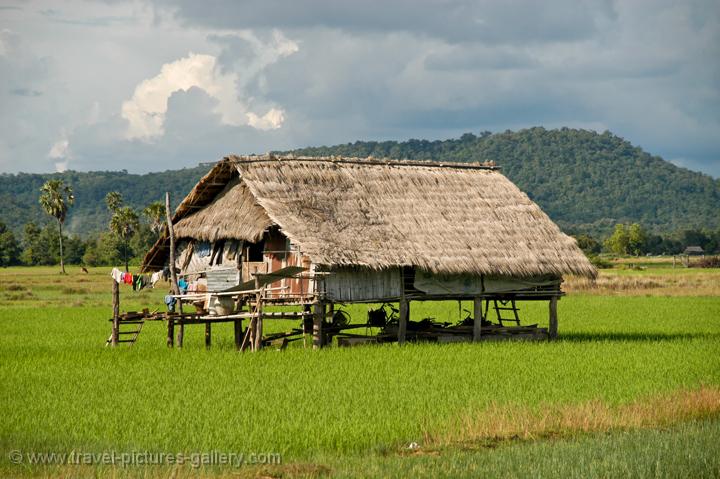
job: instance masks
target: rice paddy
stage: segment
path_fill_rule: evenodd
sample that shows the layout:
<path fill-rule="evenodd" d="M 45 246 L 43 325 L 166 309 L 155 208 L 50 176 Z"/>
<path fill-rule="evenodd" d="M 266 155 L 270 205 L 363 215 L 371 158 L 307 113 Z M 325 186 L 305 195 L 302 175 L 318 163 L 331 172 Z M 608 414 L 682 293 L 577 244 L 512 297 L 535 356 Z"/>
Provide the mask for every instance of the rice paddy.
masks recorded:
<path fill-rule="evenodd" d="M 294 477 L 520 476 L 543 476 L 559 470 L 574 476 L 716 476 L 720 471 L 720 298 L 714 296 L 666 296 L 574 294 L 559 301 L 560 340 L 548 343 L 414 344 L 304 350 L 301 343 L 281 353 L 270 349 L 253 355 L 234 352 L 231 326 L 213 328 L 213 349 L 204 350 L 202 328 L 188 326 L 183 350 L 167 350 L 163 324 L 147 323 L 136 346 L 113 350 L 102 347 L 109 333 L 110 291 L 106 269 L 60 276 L 51 268 L 11 268 L 0 271 L 0 475 L 92 476 L 105 475 L 164 477 L 184 475 Z M 232 467 L 66 465 L 36 466 L 13 464 L 8 453 L 15 451 L 171 451 L 176 452 L 219 451 L 281 455 L 283 465 Z M 411 317 L 457 321 L 469 306 L 449 302 L 411 305 Z M 162 305 L 163 290 L 133 292 L 123 288 L 121 303 L 123 311 Z M 523 321 L 546 324 L 547 304 L 520 304 Z M 355 322 L 364 322 L 367 305 L 347 308 Z M 268 330 L 284 330 L 297 322 L 276 320 Z M 704 271 L 717 286 L 720 272 Z"/>

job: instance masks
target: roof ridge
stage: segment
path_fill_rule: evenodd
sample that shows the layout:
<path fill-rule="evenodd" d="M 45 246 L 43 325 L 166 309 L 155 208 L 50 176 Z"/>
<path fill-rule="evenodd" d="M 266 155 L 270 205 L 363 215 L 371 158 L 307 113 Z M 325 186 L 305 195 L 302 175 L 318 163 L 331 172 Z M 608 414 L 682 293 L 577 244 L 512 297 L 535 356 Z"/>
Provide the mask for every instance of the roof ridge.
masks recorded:
<path fill-rule="evenodd" d="M 485 170 L 495 171 L 502 168 L 496 165 L 494 161 L 482 162 L 461 163 L 457 162 L 439 162 L 431 160 L 416 160 L 367 157 L 366 158 L 354 157 L 330 156 L 306 156 L 284 155 L 265 154 L 263 155 L 229 155 L 222 159 L 235 163 L 292 162 L 290 161 L 305 162 L 321 162 L 338 164 L 349 164 L 416 167 L 445 168 Z"/>

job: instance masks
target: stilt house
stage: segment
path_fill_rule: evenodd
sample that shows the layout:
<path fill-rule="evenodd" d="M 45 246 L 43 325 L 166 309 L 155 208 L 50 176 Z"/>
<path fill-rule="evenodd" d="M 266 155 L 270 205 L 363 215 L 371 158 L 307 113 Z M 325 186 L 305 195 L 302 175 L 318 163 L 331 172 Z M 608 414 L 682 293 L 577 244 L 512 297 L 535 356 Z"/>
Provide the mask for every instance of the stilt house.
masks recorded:
<path fill-rule="evenodd" d="M 176 248 L 176 267 L 182 275 L 205 277 L 204 292 L 239 291 L 253 284 L 262 285 L 265 303 L 316 305 L 316 335 L 321 335 L 326 306 L 336 303 L 399 303 L 400 318 L 396 339 L 404 342 L 410 301 L 473 300 L 476 319 L 472 334 L 477 340 L 483 333 L 481 322 L 492 308 L 498 311 L 523 300 L 550 301 L 550 336 L 557 332 L 556 301 L 562 294 L 560 287 L 564 274 L 594 277 L 597 273 L 573 239 L 562 233 L 557 225 L 493 165 L 345 158 L 274 157 L 270 156 L 224 157 L 203 177 L 178 207 L 172 219 Z M 170 243 L 167 231 L 145 256 L 143 270 L 160 270 L 168 265 Z"/>

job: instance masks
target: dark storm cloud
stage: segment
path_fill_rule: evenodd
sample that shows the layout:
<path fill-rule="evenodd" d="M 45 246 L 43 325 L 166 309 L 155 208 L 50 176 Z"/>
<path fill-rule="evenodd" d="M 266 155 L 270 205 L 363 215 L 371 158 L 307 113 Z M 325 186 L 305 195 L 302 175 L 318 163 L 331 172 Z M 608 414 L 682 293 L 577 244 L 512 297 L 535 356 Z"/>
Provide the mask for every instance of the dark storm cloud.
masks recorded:
<path fill-rule="evenodd" d="M 354 2 L 322 0 L 283 3 L 278 0 L 220 1 L 77 2 L 25 3 L 25 11 L 9 10 L 0 13 L 0 153 L 0 170 L 16 171 L 16 158 L 28 158 L 22 169 L 47 170 L 49 149 L 67 140 L 70 168 L 143 171 L 195 165 L 231 152 L 246 153 L 359 140 L 423 138 L 436 139 L 485 130 L 498 131 L 541 125 L 550 128 L 565 126 L 613 131 L 650 152 L 685 166 L 720 176 L 720 6 L 715 0 L 625 2 L 414 0 Z M 131 100 L 146 120 L 165 117 L 149 138 L 130 137 L 120 107 Z M 245 125 L 245 113 L 256 114 L 256 121 L 275 108 L 282 115 L 271 130 Z M 190 66 L 191 53 L 213 59 L 215 67 L 193 70 Z"/>
<path fill-rule="evenodd" d="M 456 0 L 425 1 L 409 0 L 389 1 L 379 0 L 357 1 L 315 0 L 299 2 L 287 2 L 279 0 L 255 0 L 240 2 L 229 0 L 215 0 L 196 2 L 191 0 L 169 1 L 157 0 L 155 4 L 168 10 L 187 24 L 216 28 L 278 28 L 301 29 L 320 27 L 335 28 L 359 33 L 370 32 L 404 31 L 454 41 L 480 41 L 492 43 L 521 43 L 529 41 L 563 41 L 583 39 L 592 35 L 599 27 L 598 23 L 615 16 L 610 2 L 588 2 L 565 0 L 550 3 L 531 0 L 505 2 Z"/>

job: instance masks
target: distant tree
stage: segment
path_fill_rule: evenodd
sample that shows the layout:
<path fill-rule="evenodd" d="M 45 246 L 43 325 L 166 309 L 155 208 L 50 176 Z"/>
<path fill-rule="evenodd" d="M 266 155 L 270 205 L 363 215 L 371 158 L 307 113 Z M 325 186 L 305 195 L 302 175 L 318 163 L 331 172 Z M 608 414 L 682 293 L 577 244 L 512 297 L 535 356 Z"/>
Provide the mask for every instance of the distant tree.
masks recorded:
<path fill-rule="evenodd" d="M 23 249 L 21 255 L 21 262 L 27 265 L 33 265 L 40 264 L 40 254 L 43 250 L 39 244 L 39 239 L 41 231 L 39 227 L 34 222 L 29 222 L 24 225 L 24 230 L 22 244 Z"/>
<path fill-rule="evenodd" d="M 579 247 L 584 251 L 586 255 L 595 255 L 601 252 L 601 244 L 591 236 L 586 234 L 581 234 L 575 237 Z"/>
<path fill-rule="evenodd" d="M 156 201 L 145 207 L 142 212 L 149 222 L 150 230 L 155 234 L 156 238 L 159 238 L 163 230 L 165 223 L 165 214 L 166 216 L 165 205 L 160 201 Z"/>
<path fill-rule="evenodd" d="M 123 258 L 125 266 L 125 270 L 129 272 L 129 260 L 130 256 L 129 245 L 130 240 L 134 236 L 140 225 L 138 214 L 130 206 L 123 206 L 123 199 L 119 192 L 109 192 L 106 197 L 106 203 L 112 215 L 109 224 L 109 229 L 121 242 L 123 246 Z"/>
<path fill-rule="evenodd" d="M 3 222 L 0 222 L 0 266 L 4 267 L 17 264 L 20 259 L 20 246 L 12 231 L 8 230 L 6 226 Z"/>
<path fill-rule="evenodd" d="M 604 241 L 604 245 L 606 249 L 613 253 L 620 255 L 628 254 L 629 248 L 629 234 L 624 224 L 617 224 L 612 235 Z"/>
<path fill-rule="evenodd" d="M 63 181 L 58 179 L 53 179 L 47 181 L 40 189 L 41 193 L 39 201 L 44 211 L 48 214 L 56 219 L 58 227 L 59 251 L 61 273 L 65 274 L 63 251 L 63 238 L 62 227 L 66 218 L 67 211 L 74 203 L 74 198 L 72 189 L 69 185 L 65 185 Z"/>
<path fill-rule="evenodd" d="M 637 256 L 643 253 L 645 248 L 647 239 L 647 234 L 639 223 L 634 223 L 629 226 L 627 230 L 628 242 L 628 252 Z"/>
<path fill-rule="evenodd" d="M 123 205 L 124 201 L 121 194 L 116 191 L 111 191 L 106 194 L 105 199 L 106 204 L 109 210 L 113 212 L 120 208 Z"/>

